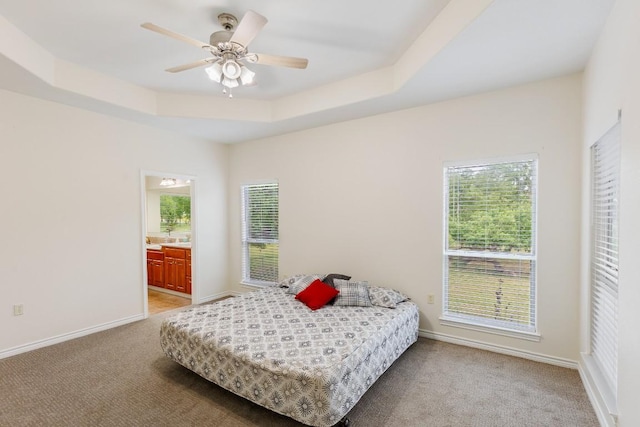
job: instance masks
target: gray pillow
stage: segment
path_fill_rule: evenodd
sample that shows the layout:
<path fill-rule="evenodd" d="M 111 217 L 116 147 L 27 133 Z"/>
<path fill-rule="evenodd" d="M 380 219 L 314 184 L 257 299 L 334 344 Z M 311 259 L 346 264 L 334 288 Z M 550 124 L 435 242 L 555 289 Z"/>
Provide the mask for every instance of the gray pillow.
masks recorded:
<path fill-rule="evenodd" d="M 326 276 L 322 281 L 327 284 L 335 288 L 334 279 L 350 280 L 352 276 L 349 276 L 341 274 L 331 273 Z"/>
<path fill-rule="evenodd" d="M 369 297 L 368 284 L 366 281 L 360 282 L 352 282 L 342 279 L 334 279 L 335 288 L 340 292 L 336 297 L 334 301 L 334 306 L 360 306 L 367 307 L 372 305 Z"/>
<path fill-rule="evenodd" d="M 406 295 L 392 289 L 382 287 L 374 286 L 369 286 L 368 290 L 370 299 L 372 305 L 384 307 L 389 308 L 395 308 L 398 303 L 405 301 L 409 299 Z"/>

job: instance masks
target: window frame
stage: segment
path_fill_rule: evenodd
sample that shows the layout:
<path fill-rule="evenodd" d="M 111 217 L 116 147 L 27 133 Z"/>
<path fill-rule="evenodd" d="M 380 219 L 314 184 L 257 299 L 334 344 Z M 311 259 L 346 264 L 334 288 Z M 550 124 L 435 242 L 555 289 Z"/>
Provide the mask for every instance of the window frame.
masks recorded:
<path fill-rule="evenodd" d="M 542 339 L 538 329 L 537 298 L 538 294 L 537 265 L 537 240 L 538 184 L 539 159 L 537 154 L 525 154 L 525 155 L 455 162 L 445 162 L 443 169 L 443 281 L 442 314 L 439 319 L 441 325 L 456 327 L 538 342 Z M 531 228 L 531 250 L 529 254 L 518 254 L 499 252 L 452 249 L 449 246 L 449 172 L 451 168 L 457 168 L 498 165 L 519 162 L 531 162 L 533 168 Z M 530 325 L 512 324 L 506 321 L 493 320 L 474 315 L 450 312 L 448 304 L 449 292 L 449 262 L 451 256 L 461 256 L 482 259 L 497 259 L 523 260 L 531 262 L 530 273 Z"/>
<path fill-rule="evenodd" d="M 275 179 L 270 181 L 256 182 L 241 185 L 240 191 L 241 207 L 241 283 L 245 285 L 260 287 L 271 286 L 277 283 L 278 278 L 279 256 L 279 224 L 278 227 L 277 239 L 257 239 L 249 237 L 248 205 L 249 189 L 257 187 L 271 187 L 275 186 L 278 191 L 277 212 L 279 223 L 279 184 Z M 269 280 L 263 280 L 251 278 L 251 267 L 250 246 L 257 243 L 277 245 L 278 262 L 276 266 L 276 275 L 273 281 Z"/>

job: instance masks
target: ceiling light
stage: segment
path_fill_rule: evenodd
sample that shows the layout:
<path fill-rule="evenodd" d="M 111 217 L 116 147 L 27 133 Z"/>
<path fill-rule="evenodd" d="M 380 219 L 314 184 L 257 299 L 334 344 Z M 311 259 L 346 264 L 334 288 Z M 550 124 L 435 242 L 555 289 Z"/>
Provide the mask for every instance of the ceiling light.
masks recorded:
<path fill-rule="evenodd" d="M 219 61 L 217 61 L 210 66 L 206 68 L 205 69 L 208 75 L 211 80 L 216 82 L 219 83 L 221 82 L 222 74 L 223 74 L 222 70 L 222 66 Z"/>
<path fill-rule="evenodd" d="M 222 81 L 222 85 L 228 88 L 234 88 L 239 86 L 239 83 L 237 79 L 229 79 L 231 78 L 224 77 Z"/>
<path fill-rule="evenodd" d="M 160 181 L 160 186 L 171 186 L 176 185 L 176 179 L 172 178 L 162 178 L 161 183 Z"/>
<path fill-rule="evenodd" d="M 226 78 L 235 80 L 240 76 L 241 72 L 241 67 L 238 63 L 231 59 L 227 60 L 222 66 L 222 70 L 223 74 Z"/>
<path fill-rule="evenodd" d="M 231 90 L 241 85 L 250 85 L 254 84 L 255 73 L 239 62 L 237 57 L 232 55 L 227 55 L 222 59 L 217 61 L 205 69 L 208 76 L 211 80 L 221 84 L 223 87 L 223 93 L 229 93 L 229 97 L 232 97 Z"/>
<path fill-rule="evenodd" d="M 254 81 L 255 73 L 247 68 L 246 66 L 242 66 L 240 77 L 240 82 L 241 80 L 242 85 L 250 85 L 255 82 Z"/>

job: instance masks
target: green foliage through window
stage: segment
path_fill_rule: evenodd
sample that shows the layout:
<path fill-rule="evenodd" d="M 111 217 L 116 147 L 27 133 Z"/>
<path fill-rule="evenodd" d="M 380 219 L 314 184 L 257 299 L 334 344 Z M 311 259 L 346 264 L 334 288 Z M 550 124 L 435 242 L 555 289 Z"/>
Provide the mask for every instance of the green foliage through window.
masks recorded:
<path fill-rule="evenodd" d="M 191 200 L 189 196 L 169 195 L 160 195 L 160 205 L 161 227 L 166 231 L 170 232 L 180 228 L 189 230 L 191 221 Z"/>
<path fill-rule="evenodd" d="M 449 249 L 488 250 L 506 252 L 514 251 L 527 254 L 531 251 L 532 189 L 532 162 L 516 162 L 504 164 L 449 168 Z"/>
<path fill-rule="evenodd" d="M 445 316 L 466 322 L 517 330 L 535 331 L 535 213 L 537 164 L 535 160 L 528 159 L 523 161 L 502 162 L 465 166 L 449 166 L 445 171 L 446 219 L 445 268 Z"/>

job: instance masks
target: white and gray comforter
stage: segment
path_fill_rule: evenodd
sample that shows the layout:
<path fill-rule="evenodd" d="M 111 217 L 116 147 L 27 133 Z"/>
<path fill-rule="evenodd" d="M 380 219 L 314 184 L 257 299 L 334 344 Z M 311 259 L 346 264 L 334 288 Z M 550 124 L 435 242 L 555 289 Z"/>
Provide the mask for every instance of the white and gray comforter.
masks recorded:
<path fill-rule="evenodd" d="M 215 303 L 191 308 L 165 319 L 161 327 L 161 346 L 167 356 L 205 378 L 229 390 L 262 406 L 311 426 L 332 426 L 348 413 L 366 391 L 407 348 L 418 339 L 418 308 L 412 301 L 400 302 L 395 309 L 377 307 L 340 307 L 328 305 L 314 312 L 283 288 L 270 287 Z"/>

